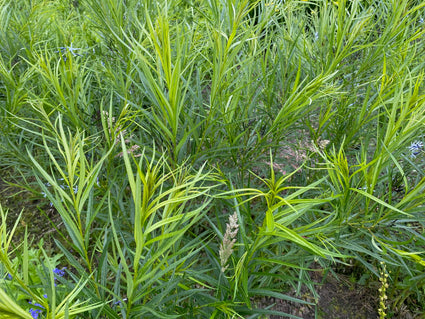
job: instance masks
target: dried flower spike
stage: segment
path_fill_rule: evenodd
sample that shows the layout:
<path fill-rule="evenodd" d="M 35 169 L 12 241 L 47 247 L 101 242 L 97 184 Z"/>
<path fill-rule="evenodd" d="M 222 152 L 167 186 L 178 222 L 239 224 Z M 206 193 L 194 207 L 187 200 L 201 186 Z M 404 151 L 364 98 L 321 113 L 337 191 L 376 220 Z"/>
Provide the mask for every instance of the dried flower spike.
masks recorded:
<path fill-rule="evenodd" d="M 220 248 L 219 253 L 221 266 L 222 273 L 228 268 L 227 262 L 229 258 L 233 252 L 233 247 L 236 241 L 235 238 L 238 232 L 238 217 L 236 211 L 234 214 L 229 216 L 229 222 L 226 226 L 226 231 L 221 244 L 220 243 Z"/>

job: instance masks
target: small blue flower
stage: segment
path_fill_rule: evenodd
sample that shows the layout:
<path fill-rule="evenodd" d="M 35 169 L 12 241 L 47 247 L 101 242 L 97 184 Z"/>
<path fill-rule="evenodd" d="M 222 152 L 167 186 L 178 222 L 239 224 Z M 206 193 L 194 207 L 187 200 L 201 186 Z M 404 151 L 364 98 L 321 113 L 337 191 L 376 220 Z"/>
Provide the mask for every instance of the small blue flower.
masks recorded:
<path fill-rule="evenodd" d="M 31 313 L 32 318 L 37 319 L 42 312 L 42 310 L 41 309 L 37 309 L 31 308 L 29 311 L 30 315 Z M 44 310 L 44 308 L 41 304 L 37 303 L 28 302 L 28 303 L 37 307 L 43 308 Z"/>
<path fill-rule="evenodd" d="M 123 303 L 119 300 L 115 302 L 114 301 L 113 305 L 120 305 Z M 121 299 L 125 302 L 126 300 L 127 302 L 127 298 L 126 298 Z"/>
<path fill-rule="evenodd" d="M 60 54 L 62 55 L 67 52 L 70 52 L 74 57 L 77 56 L 81 57 L 82 55 L 75 52 L 76 51 L 81 50 L 81 48 L 76 48 L 72 46 L 72 44 L 71 42 L 71 46 L 66 46 L 57 48 L 60 49 L 54 52 L 58 53 L 62 53 Z M 68 60 L 67 59 L 66 56 L 63 57 L 64 61 Z"/>
<path fill-rule="evenodd" d="M 55 280 L 54 286 L 56 287 L 57 286 L 56 282 L 57 278 L 56 276 L 60 277 L 63 277 L 65 275 L 65 271 L 66 267 L 64 267 L 61 269 L 57 268 L 53 269 L 53 273 L 56 275 L 54 278 Z"/>
<path fill-rule="evenodd" d="M 423 147 L 423 142 L 419 141 L 414 141 L 416 142 L 412 142 L 410 146 L 407 148 L 410 150 L 411 154 L 410 156 L 413 158 L 417 158 L 415 157 L 422 151 Z"/>
<path fill-rule="evenodd" d="M 32 318 L 37 319 L 38 319 L 39 315 L 42 311 L 39 309 L 35 309 L 31 308 L 29 311 L 29 312 L 32 317 Z"/>
<path fill-rule="evenodd" d="M 53 271 L 54 274 L 60 277 L 63 277 L 65 275 L 65 271 L 66 267 L 64 267 L 61 269 L 55 268 Z"/>
<path fill-rule="evenodd" d="M 11 274 L 7 274 L 7 279 L 12 280 L 12 278 L 13 278 Z"/>

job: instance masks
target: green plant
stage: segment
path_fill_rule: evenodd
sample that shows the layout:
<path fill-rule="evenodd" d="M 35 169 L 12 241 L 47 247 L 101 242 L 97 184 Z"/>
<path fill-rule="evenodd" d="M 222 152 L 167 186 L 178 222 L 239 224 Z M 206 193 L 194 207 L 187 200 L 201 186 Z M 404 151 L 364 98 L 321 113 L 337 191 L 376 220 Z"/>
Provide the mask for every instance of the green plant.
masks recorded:
<path fill-rule="evenodd" d="M 262 297 L 311 305 L 300 297 L 304 285 L 317 298 L 315 284 L 310 275 L 313 268 L 321 267 L 327 271 L 353 268 L 353 279 L 372 281 L 382 261 L 393 275 L 387 291 L 390 309 L 414 308 L 424 304 L 423 246 L 425 222 L 423 218 L 425 171 L 423 157 L 425 100 L 423 74 L 425 4 L 415 0 L 350 1 L 168 0 L 151 1 L 85 0 L 0 0 L 0 171 L 5 184 L 0 181 L 3 207 L 14 198 L 11 188 L 38 208 L 41 215 L 22 213 L 22 224 L 52 223 L 50 250 L 40 249 L 41 243 L 11 238 L 11 233 L 22 225 L 3 222 L 2 271 L 16 271 L 15 281 L 1 281 L 10 289 L 0 293 L 18 316 L 27 317 L 28 300 L 44 306 L 43 317 L 78 315 L 83 318 L 182 317 L 206 318 L 285 315 L 272 304 L 260 304 Z M 59 258 L 68 271 L 56 290 L 53 271 Z M 42 289 L 46 289 L 47 299 L 39 297 Z M 17 303 L 8 302 L 18 295 Z"/>

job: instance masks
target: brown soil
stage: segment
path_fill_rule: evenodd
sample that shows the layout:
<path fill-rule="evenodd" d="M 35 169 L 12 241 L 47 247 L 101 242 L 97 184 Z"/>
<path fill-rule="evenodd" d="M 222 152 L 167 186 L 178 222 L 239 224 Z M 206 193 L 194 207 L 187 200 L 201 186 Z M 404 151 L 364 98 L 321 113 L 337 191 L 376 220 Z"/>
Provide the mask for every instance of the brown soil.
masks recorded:
<path fill-rule="evenodd" d="M 288 314 L 287 316 L 272 315 L 267 317 L 260 317 L 264 319 L 295 318 L 308 319 L 378 319 L 379 296 L 378 287 L 372 289 L 352 282 L 347 275 L 341 274 L 329 275 L 324 278 L 322 270 L 318 269 L 318 271 L 310 272 L 310 275 L 315 285 L 316 299 L 308 288 L 303 287 L 301 291 L 301 296 L 296 294 L 295 292 L 285 293 L 286 295 L 312 303 L 312 305 L 304 304 L 271 298 L 264 298 L 255 304 L 260 308 L 265 309 L 266 308 Z M 387 318 L 398 319 L 425 319 L 422 309 L 417 309 L 413 312 L 404 304 L 398 309 L 392 309 L 391 315 L 388 314 Z M 269 305 L 274 305 L 271 309 Z"/>
<path fill-rule="evenodd" d="M 289 314 L 286 316 L 270 315 L 269 319 L 288 318 L 317 319 L 374 319 L 378 318 L 377 307 L 378 303 L 377 292 L 351 282 L 343 275 L 338 275 L 338 278 L 329 276 L 324 279 L 320 272 L 316 272 L 311 276 L 316 285 L 315 289 L 318 296 L 317 300 L 307 288 L 302 288 L 301 297 L 294 293 L 287 293 L 287 295 L 315 304 L 313 305 L 306 305 L 284 300 L 277 300 L 273 298 L 266 298 L 261 301 L 262 309 L 267 305 L 274 304 L 273 310 L 279 311 Z"/>
<path fill-rule="evenodd" d="M 7 225 L 9 230 L 11 230 L 22 211 L 22 213 L 18 226 L 14 235 L 14 242 L 22 241 L 25 234 L 25 228 L 27 228 L 27 233 L 30 234 L 29 239 L 35 242 L 39 242 L 41 238 L 45 239 L 44 242 L 46 249 L 50 248 L 51 242 L 46 239 L 57 231 L 52 225 L 52 223 L 60 227 L 62 223 L 61 219 L 57 212 L 49 206 L 48 200 L 38 197 L 29 191 L 14 185 L 10 185 L 0 178 L 0 203 L 2 206 L 4 212 L 7 212 Z M 0 171 L 1 175 L 6 173 Z M 47 220 L 49 219 L 53 222 L 51 223 Z"/>

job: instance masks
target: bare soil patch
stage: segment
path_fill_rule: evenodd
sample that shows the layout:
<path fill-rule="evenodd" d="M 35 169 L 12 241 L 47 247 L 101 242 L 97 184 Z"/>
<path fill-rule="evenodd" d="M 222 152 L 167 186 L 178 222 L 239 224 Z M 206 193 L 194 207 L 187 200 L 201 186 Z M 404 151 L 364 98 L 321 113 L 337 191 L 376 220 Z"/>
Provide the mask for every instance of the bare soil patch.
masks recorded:
<path fill-rule="evenodd" d="M 288 318 L 292 316 L 305 319 L 374 319 L 378 318 L 378 297 L 377 292 L 363 286 L 352 283 L 344 275 L 340 275 L 336 278 L 328 275 L 325 279 L 320 272 L 313 272 L 312 277 L 315 284 L 316 291 L 319 297 L 317 300 L 309 290 L 305 287 L 302 289 L 301 296 L 297 296 L 294 292 L 286 293 L 287 295 L 313 303 L 315 305 L 306 305 L 284 300 L 278 300 L 274 298 L 266 298 L 262 300 L 262 308 L 270 304 L 274 304 L 272 310 L 284 312 L 291 316 L 285 317 L 274 315 L 270 315 L 270 319 Z"/>

